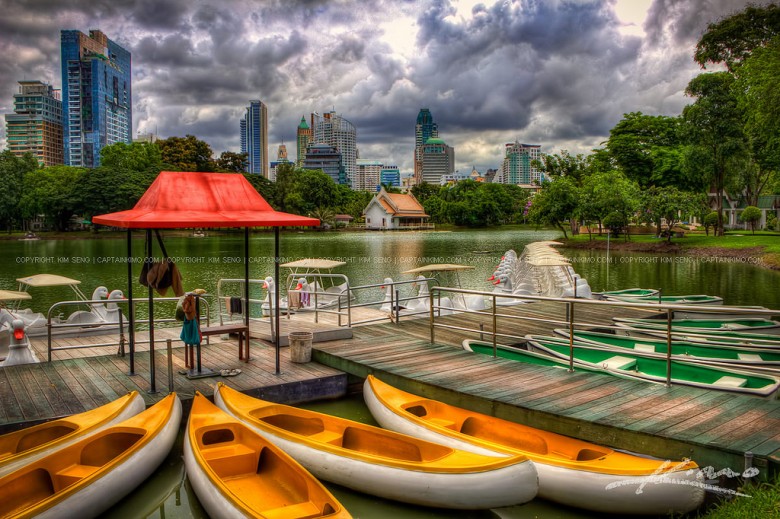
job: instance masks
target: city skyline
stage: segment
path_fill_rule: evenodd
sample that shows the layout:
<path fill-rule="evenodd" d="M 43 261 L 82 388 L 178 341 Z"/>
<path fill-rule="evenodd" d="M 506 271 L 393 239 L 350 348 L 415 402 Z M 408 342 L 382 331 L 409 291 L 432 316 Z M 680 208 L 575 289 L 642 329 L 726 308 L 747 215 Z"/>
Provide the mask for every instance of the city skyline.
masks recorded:
<path fill-rule="evenodd" d="M 269 149 L 294 141 L 301 114 L 332 109 L 357 127 L 359 157 L 398 165 L 403 173 L 413 172 L 414 121 L 421 106 L 431 109 L 445 142 L 457 150 L 455 170 L 500 168 L 506 144 L 516 141 L 540 144 L 544 152 L 586 152 L 602 143 L 625 112 L 638 111 L 653 115 L 677 115 L 691 100 L 682 95 L 686 84 L 702 70 L 691 60 L 695 43 L 707 24 L 743 9 L 748 1 L 708 0 L 499 1 L 317 2 L 172 1 L 161 4 L 149 1 L 73 1 L 61 6 L 4 0 L 4 26 L 0 34 L 0 111 L 11 114 L 19 80 L 41 80 L 60 89 L 59 30 L 100 30 L 131 52 L 133 59 L 133 133 L 156 133 L 161 137 L 194 135 L 210 144 L 215 153 L 240 150 L 235 126 L 249 99 L 264 99 L 269 111 Z M 5 148 L 6 134 L 1 128 L 0 145 Z"/>

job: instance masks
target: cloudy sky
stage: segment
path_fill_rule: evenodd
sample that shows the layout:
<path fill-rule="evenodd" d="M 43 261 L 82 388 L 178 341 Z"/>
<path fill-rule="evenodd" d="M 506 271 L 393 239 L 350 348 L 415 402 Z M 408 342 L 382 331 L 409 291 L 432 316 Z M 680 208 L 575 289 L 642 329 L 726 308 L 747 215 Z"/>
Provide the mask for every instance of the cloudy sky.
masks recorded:
<path fill-rule="evenodd" d="M 682 94 L 689 80 L 701 71 L 692 59 L 693 47 L 708 23 L 737 12 L 748 3 L 741 0 L 394 0 L 0 0 L 0 112 L 11 113 L 18 79 L 42 80 L 60 88 L 60 29 L 98 29 L 133 53 L 133 133 L 156 133 L 161 137 L 193 135 L 208 142 L 216 153 L 239 150 L 238 123 L 250 99 L 260 99 L 269 106 L 270 157 L 275 158 L 278 145 L 284 141 L 291 157 L 295 155 L 295 130 L 302 115 L 334 110 L 356 125 L 360 158 L 381 160 L 411 172 L 415 117 L 421 107 L 429 107 L 439 127 L 440 137 L 455 148 L 457 167 L 461 172 L 500 166 L 505 142 L 541 143 L 543 152 L 586 152 L 600 145 L 625 112 L 641 111 L 647 114 L 678 115 L 689 100 Z M 0 132 L 0 148 L 5 147 L 5 127 Z"/>

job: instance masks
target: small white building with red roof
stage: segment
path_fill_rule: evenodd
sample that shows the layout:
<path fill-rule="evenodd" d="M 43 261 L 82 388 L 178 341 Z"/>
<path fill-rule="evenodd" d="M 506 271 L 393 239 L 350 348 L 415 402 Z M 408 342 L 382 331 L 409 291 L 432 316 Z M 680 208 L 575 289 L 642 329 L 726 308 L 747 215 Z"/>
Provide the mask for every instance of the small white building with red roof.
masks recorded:
<path fill-rule="evenodd" d="M 430 217 L 426 214 L 424 209 L 417 199 L 411 194 L 389 193 L 382 187 L 379 192 L 373 197 L 363 212 L 366 229 L 383 230 L 411 229 L 430 228 L 433 226 L 429 222 Z"/>

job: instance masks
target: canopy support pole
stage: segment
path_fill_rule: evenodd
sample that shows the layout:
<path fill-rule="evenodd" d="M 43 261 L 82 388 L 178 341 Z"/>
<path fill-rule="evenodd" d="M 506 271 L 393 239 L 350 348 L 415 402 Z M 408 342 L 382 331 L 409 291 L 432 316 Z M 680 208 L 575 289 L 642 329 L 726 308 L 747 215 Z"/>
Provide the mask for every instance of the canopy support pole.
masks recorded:
<path fill-rule="evenodd" d="M 129 375 L 134 375 L 135 333 L 135 321 L 133 295 L 133 275 L 132 236 L 132 231 L 128 227 L 127 232 L 127 263 L 128 283 L 127 290 L 129 330 Z"/>
<path fill-rule="evenodd" d="M 150 282 L 148 289 L 148 309 L 149 315 L 148 319 L 149 325 L 149 334 L 150 348 L 149 353 L 150 357 L 149 361 L 150 365 L 150 388 L 149 393 L 153 394 L 157 393 L 156 386 L 156 382 L 154 348 L 154 301 L 153 288 Z M 149 257 L 146 261 L 151 261 L 153 248 L 152 237 L 152 229 L 146 229 L 146 241 Z"/>
<path fill-rule="evenodd" d="M 274 335 L 275 347 L 275 358 L 276 374 L 281 375 L 280 364 L 280 294 L 281 285 L 279 284 L 280 266 L 280 227 L 274 227 L 274 281 L 276 289 L 274 295 L 274 317 L 276 332 Z"/>
<path fill-rule="evenodd" d="M 249 258 L 249 227 L 244 227 L 244 252 L 245 256 L 244 275 L 245 279 L 244 288 L 244 320 L 247 328 L 246 337 L 247 342 L 246 351 L 247 353 L 245 363 L 250 361 L 249 355 L 250 347 L 249 349 L 250 334 L 249 330 L 250 316 L 250 306 L 249 299 L 250 295 L 249 284 L 250 275 Z"/>

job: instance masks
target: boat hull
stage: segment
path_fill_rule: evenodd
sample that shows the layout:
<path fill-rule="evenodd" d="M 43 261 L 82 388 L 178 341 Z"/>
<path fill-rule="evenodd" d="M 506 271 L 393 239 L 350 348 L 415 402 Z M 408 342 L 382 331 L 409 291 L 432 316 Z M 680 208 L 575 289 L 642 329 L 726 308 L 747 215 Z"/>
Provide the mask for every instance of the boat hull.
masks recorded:
<path fill-rule="evenodd" d="M 700 476 L 695 464 L 685 461 L 679 463 L 679 470 L 670 471 L 651 469 L 641 475 L 600 473 L 590 470 L 581 470 L 557 465 L 526 451 L 521 451 L 532 459 L 539 475 L 539 496 L 558 503 L 599 512 L 618 514 L 638 514 L 657 515 L 671 513 L 685 513 L 700 507 L 704 497 Z M 379 397 L 372 386 L 372 380 L 368 378 L 364 384 L 364 399 L 374 418 L 385 428 L 456 448 L 484 454 L 505 455 L 516 451 L 510 447 L 489 441 L 483 441 L 448 428 L 424 423 L 410 418 L 411 414 L 393 406 Z M 485 415 L 466 412 L 472 416 L 495 422 L 497 427 L 509 427 L 510 434 L 517 436 L 522 433 L 511 430 L 511 423 Z M 538 430 L 549 438 L 556 435 Z M 666 468 L 660 460 L 656 466 Z M 415 399 L 414 395 L 398 392 Z M 437 406 L 450 407 L 437 402 Z M 594 450 L 604 448 L 593 445 Z"/>
<path fill-rule="evenodd" d="M 8 489 L 16 489 L 19 494 L 16 500 L 6 500 L 0 504 L 0 515 L 13 517 L 33 515 L 37 518 L 58 519 L 65 517 L 89 518 L 98 516 L 129 493 L 154 472 L 167 456 L 176 439 L 181 419 L 181 405 L 177 395 L 171 394 L 148 410 L 103 431 L 99 434 L 58 451 L 0 479 L 0 492 L 9 495 Z M 115 453 L 120 447 L 115 446 L 129 437 L 135 438 L 135 443 L 127 450 Z M 101 461 L 85 461 L 97 451 L 97 456 L 117 456 L 100 465 Z M 37 498 L 36 491 L 41 495 L 52 493 L 43 499 Z M 149 424 L 151 416 L 155 423 Z"/>
<path fill-rule="evenodd" d="M 250 419 L 244 411 L 238 411 L 226 401 L 230 396 L 222 395 L 226 388 L 219 384 L 214 394 L 215 405 L 243 421 L 251 428 L 271 441 L 317 477 L 368 494 L 418 505 L 456 509 L 483 509 L 517 505 L 529 501 L 535 497 L 538 487 L 537 473 L 532 463 L 525 458 L 515 455 L 512 462 L 504 462 L 494 457 L 484 457 L 468 469 L 457 470 L 452 467 L 444 467 L 437 459 L 435 464 L 428 465 L 421 463 L 400 463 L 389 461 L 381 456 L 371 456 L 367 459 L 353 456 L 348 446 L 341 448 L 322 448 L 278 434 L 273 428 L 264 427 L 258 419 Z M 371 427 L 364 426 L 392 440 L 395 434 Z M 373 443 L 375 449 L 386 448 L 378 435 Z"/>
<path fill-rule="evenodd" d="M 66 418 L 56 420 L 4 435 L 0 437 L 0 477 L 1 477 L 54 452 L 109 427 L 117 424 L 143 411 L 145 407 L 144 399 L 134 391 L 127 395 L 98 408 Z"/>

